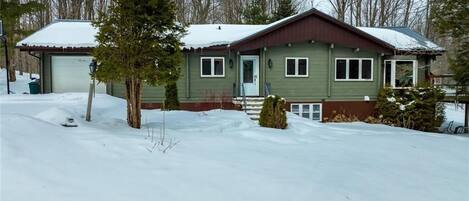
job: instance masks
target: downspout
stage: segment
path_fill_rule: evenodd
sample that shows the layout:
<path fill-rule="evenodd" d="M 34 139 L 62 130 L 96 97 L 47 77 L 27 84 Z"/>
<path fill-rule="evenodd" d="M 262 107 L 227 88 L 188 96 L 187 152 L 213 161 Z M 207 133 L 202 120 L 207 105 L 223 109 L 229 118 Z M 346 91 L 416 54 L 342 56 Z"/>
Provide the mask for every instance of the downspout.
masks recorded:
<path fill-rule="evenodd" d="M 378 54 L 378 62 L 377 66 L 378 70 L 377 81 L 378 82 L 377 85 L 377 90 L 379 91 L 381 87 L 382 82 L 381 81 L 381 74 L 385 73 L 384 72 L 384 67 L 382 65 L 382 57 L 383 59 L 382 55 Z"/>
<path fill-rule="evenodd" d="M 186 98 L 188 98 L 189 99 L 191 95 L 190 94 L 190 73 L 189 66 L 190 68 L 189 61 L 189 53 L 186 53 L 186 60 L 185 58 L 186 64 Z"/>
<path fill-rule="evenodd" d="M 37 56 L 31 53 L 31 51 L 28 51 L 28 55 L 32 56 L 38 59 L 39 61 L 39 69 L 40 81 L 40 85 L 41 93 L 44 93 L 44 89 L 43 82 L 44 84 L 43 73 L 43 63 L 42 56 Z M 31 77 L 31 73 L 33 72 L 29 72 Z M 43 54 L 42 52 L 41 55 Z"/>
<path fill-rule="evenodd" d="M 332 71 L 331 73 L 333 67 L 332 66 L 332 49 L 334 48 L 334 44 L 330 44 L 328 48 L 328 69 L 327 84 L 328 82 L 327 91 L 327 97 L 330 98 L 331 96 L 331 85 L 332 78 L 331 80 L 332 73 Z"/>
<path fill-rule="evenodd" d="M 263 78 L 263 83 L 261 83 L 263 87 L 262 88 L 262 92 L 263 96 L 266 96 L 265 92 L 265 88 L 268 86 L 265 86 L 267 81 L 266 75 L 267 76 L 266 59 L 266 54 L 267 48 L 265 48 L 267 47 L 263 48 L 262 54 L 263 56 L 262 60 L 263 76 L 262 74 Z"/>

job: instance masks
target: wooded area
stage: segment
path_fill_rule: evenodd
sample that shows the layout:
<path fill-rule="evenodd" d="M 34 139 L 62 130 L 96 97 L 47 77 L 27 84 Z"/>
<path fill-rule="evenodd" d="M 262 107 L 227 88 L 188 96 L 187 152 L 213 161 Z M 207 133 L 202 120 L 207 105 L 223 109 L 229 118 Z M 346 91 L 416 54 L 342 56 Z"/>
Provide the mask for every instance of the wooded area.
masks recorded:
<path fill-rule="evenodd" d="M 332 15 L 338 19 L 354 26 L 408 26 L 445 47 L 449 47 L 445 38 L 435 35 L 431 23 L 432 4 L 437 0 L 174 0 L 178 9 L 176 15 L 176 20 L 185 25 L 211 23 L 243 24 L 265 24 L 314 7 L 331 8 L 326 13 Z M 9 36 L 10 46 L 34 31 L 42 28 L 56 19 L 72 19 L 95 20 L 100 12 L 106 13 L 113 0 L 0 0 L 0 15 L 2 19 L 6 18 L 7 11 L 12 9 L 10 4 L 17 4 L 40 3 L 40 8 L 25 12 L 9 26 L 14 27 L 6 30 Z M 37 73 L 37 59 L 28 55 L 28 53 L 20 53 L 16 50 L 11 56 L 11 66 L 18 70 Z M 5 62 L 2 55 L 2 67 Z"/>

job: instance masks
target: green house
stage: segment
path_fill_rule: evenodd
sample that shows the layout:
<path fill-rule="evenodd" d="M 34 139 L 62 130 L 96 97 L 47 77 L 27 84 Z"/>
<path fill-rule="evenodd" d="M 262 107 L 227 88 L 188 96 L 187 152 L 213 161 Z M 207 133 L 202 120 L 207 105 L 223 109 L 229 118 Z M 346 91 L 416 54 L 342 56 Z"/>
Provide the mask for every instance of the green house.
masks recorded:
<path fill-rule="evenodd" d="M 188 27 L 188 34 L 183 38 L 184 46 L 184 61 L 180 67 L 181 75 L 177 83 L 180 102 L 183 109 L 199 111 L 218 108 L 231 109 L 238 109 L 242 107 L 256 119 L 263 97 L 272 94 L 280 95 L 287 100 L 291 112 L 316 121 L 330 118 L 335 112 L 365 118 L 374 112 L 375 101 L 379 89 L 386 85 L 398 88 L 410 87 L 429 79 L 432 61 L 438 56 L 444 54 L 444 49 L 406 27 L 384 27 L 380 28 L 354 27 L 339 21 L 317 10 L 313 9 L 266 25 L 241 25 L 219 24 L 192 25 Z M 96 45 L 94 37 L 97 31 L 88 21 L 58 20 L 21 41 L 16 46 L 22 51 L 28 51 L 39 56 L 41 60 L 41 93 L 87 92 L 89 84 L 88 66 L 92 58 L 89 54 Z M 143 108 L 159 108 L 164 99 L 164 87 L 146 86 L 143 91 Z M 99 83 L 96 91 L 123 98 L 125 90 L 121 83 Z"/>

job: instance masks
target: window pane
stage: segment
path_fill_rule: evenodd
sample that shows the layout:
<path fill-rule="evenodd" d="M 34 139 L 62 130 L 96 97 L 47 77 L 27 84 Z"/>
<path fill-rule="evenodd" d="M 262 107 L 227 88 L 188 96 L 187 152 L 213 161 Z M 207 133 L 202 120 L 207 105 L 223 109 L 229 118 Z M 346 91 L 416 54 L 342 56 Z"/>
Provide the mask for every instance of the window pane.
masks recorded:
<path fill-rule="evenodd" d="M 359 79 L 359 60 L 349 60 L 349 79 Z"/>
<path fill-rule="evenodd" d="M 386 61 L 385 66 L 385 84 L 386 86 L 390 86 L 391 84 L 391 61 Z"/>
<path fill-rule="evenodd" d="M 299 105 L 292 105 L 292 111 L 290 112 L 297 113 L 299 112 Z"/>
<path fill-rule="evenodd" d="M 202 75 L 211 75 L 211 59 L 202 59 Z"/>
<path fill-rule="evenodd" d="M 287 59 L 287 75 L 295 75 L 295 59 Z"/>
<path fill-rule="evenodd" d="M 243 63 L 243 83 L 252 83 L 254 82 L 253 77 L 253 66 L 254 62 L 251 60 L 244 60 Z"/>
<path fill-rule="evenodd" d="M 309 113 L 309 105 L 303 105 L 302 108 L 302 112 L 305 113 Z"/>
<path fill-rule="evenodd" d="M 346 77 L 346 60 L 337 60 L 336 63 L 336 79 L 345 79 Z"/>
<path fill-rule="evenodd" d="M 307 73 L 307 60 L 305 59 L 299 59 L 298 62 L 298 75 L 306 75 Z"/>
<path fill-rule="evenodd" d="M 320 120 L 320 113 L 313 113 L 312 119 L 315 120 Z"/>
<path fill-rule="evenodd" d="M 413 84 L 413 62 L 411 61 L 396 61 L 396 73 L 395 77 L 396 87 L 411 87 Z"/>
<path fill-rule="evenodd" d="M 320 105 L 313 105 L 313 112 L 319 112 L 320 110 Z"/>
<path fill-rule="evenodd" d="M 308 113 L 302 113 L 302 117 L 306 118 L 310 118 L 310 114 Z"/>
<path fill-rule="evenodd" d="M 223 75 L 223 59 L 214 59 L 215 71 L 215 75 Z"/>
<path fill-rule="evenodd" d="M 362 79 L 371 79 L 371 71 L 372 67 L 371 64 L 371 60 L 362 60 Z"/>

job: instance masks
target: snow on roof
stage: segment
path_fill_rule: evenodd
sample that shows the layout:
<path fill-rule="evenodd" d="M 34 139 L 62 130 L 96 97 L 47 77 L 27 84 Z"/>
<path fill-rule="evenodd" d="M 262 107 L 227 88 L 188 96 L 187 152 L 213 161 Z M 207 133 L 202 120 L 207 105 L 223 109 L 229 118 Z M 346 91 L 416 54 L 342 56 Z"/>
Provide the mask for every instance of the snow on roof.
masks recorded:
<path fill-rule="evenodd" d="M 98 31 L 92 27 L 90 21 L 70 20 L 61 20 L 52 23 L 22 40 L 17 43 L 17 46 L 28 46 L 51 47 L 56 47 L 65 48 L 69 47 L 80 48 L 95 47 L 97 44 L 94 37 Z"/>
<path fill-rule="evenodd" d="M 407 27 L 382 27 L 378 28 L 376 27 L 356 27 L 359 29 L 387 43 L 395 47 L 395 49 L 404 51 L 417 50 L 443 51 L 444 49 L 423 36 Z"/>
<path fill-rule="evenodd" d="M 266 28 L 269 25 L 245 25 L 223 24 L 202 24 L 200 25 L 192 25 L 188 27 L 187 31 L 187 35 L 182 38 L 182 42 L 185 44 L 185 48 L 198 48 L 214 46 L 219 45 L 226 45 L 231 43 L 242 39 Z"/>
<path fill-rule="evenodd" d="M 91 25 L 91 21 L 69 20 L 58 20 L 18 42 L 16 46 L 21 46 L 67 48 L 74 48 L 95 47 L 97 44 L 94 37 L 97 33 L 97 29 Z M 240 40 L 254 34 L 273 26 L 299 15 L 297 14 L 266 25 L 251 25 L 229 24 L 202 24 L 190 25 L 187 29 L 187 34 L 182 39 L 185 48 L 201 48 L 220 45 L 227 45 Z"/>
<path fill-rule="evenodd" d="M 98 44 L 95 40 L 95 36 L 97 33 L 97 29 L 91 25 L 91 22 L 87 21 L 73 21 L 67 20 L 65 21 L 56 21 L 17 43 L 17 46 L 46 47 L 63 48 L 77 48 L 94 47 Z M 255 33 L 268 27 L 270 25 L 241 25 L 219 24 L 203 24 L 199 25 L 192 25 L 188 27 L 187 34 L 182 38 L 182 42 L 185 44 L 184 48 L 200 48 L 221 45 L 226 45 Z"/>

